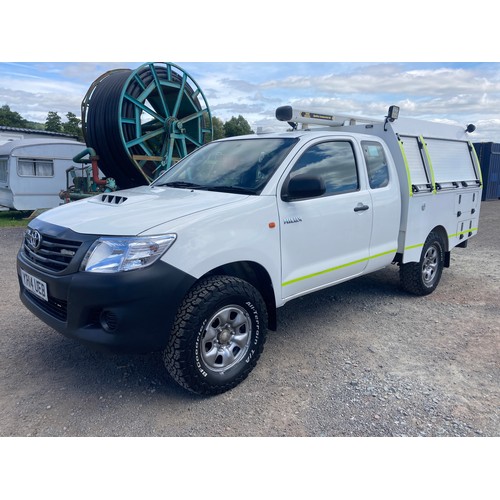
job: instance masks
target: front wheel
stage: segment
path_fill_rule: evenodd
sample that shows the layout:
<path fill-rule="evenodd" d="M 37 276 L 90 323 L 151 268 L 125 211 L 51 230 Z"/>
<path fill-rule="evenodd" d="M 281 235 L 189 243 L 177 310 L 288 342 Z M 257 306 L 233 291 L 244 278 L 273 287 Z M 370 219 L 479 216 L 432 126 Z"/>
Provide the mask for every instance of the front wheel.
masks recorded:
<path fill-rule="evenodd" d="M 180 307 L 163 357 L 166 368 L 175 381 L 192 392 L 203 395 L 219 394 L 233 388 L 245 379 L 255 366 L 262 352 L 266 337 L 267 313 L 265 304 L 260 294 L 252 285 L 238 278 L 226 276 L 213 276 L 201 281 L 188 293 Z"/>
<path fill-rule="evenodd" d="M 426 295 L 432 293 L 438 285 L 444 268 L 445 247 L 441 236 L 437 233 L 431 232 L 425 242 L 419 262 L 412 262 L 401 264 L 400 271 L 400 279 L 402 287 L 407 291 L 416 295 Z"/>

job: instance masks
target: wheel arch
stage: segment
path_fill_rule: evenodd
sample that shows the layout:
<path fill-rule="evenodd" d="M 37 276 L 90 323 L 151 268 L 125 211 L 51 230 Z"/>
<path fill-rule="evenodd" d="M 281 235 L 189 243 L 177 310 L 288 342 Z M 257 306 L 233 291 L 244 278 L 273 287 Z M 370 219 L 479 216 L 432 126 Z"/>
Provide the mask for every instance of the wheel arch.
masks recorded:
<path fill-rule="evenodd" d="M 431 230 L 429 234 L 433 232 L 438 234 L 442 239 L 443 242 L 445 246 L 444 251 L 447 252 L 449 251 L 449 242 L 448 233 L 445 228 L 441 225 L 437 225 L 439 226 L 436 226 Z"/>
<path fill-rule="evenodd" d="M 448 239 L 446 230 L 441 226 L 436 226 L 428 234 L 420 252 L 420 260 L 407 262 L 400 265 L 400 281 L 402 288 L 406 291 L 415 295 L 422 296 L 427 295 L 433 292 L 439 284 L 442 274 L 443 269 L 449 261 Z M 442 248 L 436 248 L 437 246 Z"/>
<path fill-rule="evenodd" d="M 423 249 L 427 240 L 432 233 L 437 234 L 440 238 L 444 246 L 445 260 L 445 267 L 449 267 L 450 258 L 450 254 L 448 233 L 443 225 L 438 225 L 429 230 L 424 239 L 420 240 L 418 244 L 410 244 L 410 246 L 405 247 L 404 252 L 397 253 L 393 261 L 399 265 L 405 264 L 411 262 L 418 262 L 421 258 Z M 420 233 L 420 238 L 422 238 L 422 233 Z"/>
<path fill-rule="evenodd" d="M 248 282 L 259 291 L 266 305 L 268 317 L 268 329 L 275 331 L 277 328 L 277 320 L 276 301 L 271 278 L 266 269 L 258 263 L 251 261 L 238 261 L 236 262 L 228 263 L 218 267 L 208 272 L 204 275 L 200 277 L 200 280 L 208 276 L 221 275 L 236 277 Z"/>
<path fill-rule="evenodd" d="M 439 235 L 444 245 L 444 267 L 449 269 L 451 260 L 450 255 L 449 240 L 448 233 L 445 228 L 441 225 L 440 225 L 433 228 L 429 235 L 433 232 Z"/>

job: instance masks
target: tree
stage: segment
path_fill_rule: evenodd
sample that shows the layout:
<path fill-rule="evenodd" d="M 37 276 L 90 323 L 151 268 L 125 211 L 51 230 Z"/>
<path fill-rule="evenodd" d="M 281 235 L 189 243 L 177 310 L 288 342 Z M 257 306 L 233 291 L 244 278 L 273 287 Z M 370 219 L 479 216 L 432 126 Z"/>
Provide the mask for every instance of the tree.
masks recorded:
<path fill-rule="evenodd" d="M 225 122 L 224 127 L 225 136 L 229 137 L 250 134 L 254 133 L 253 132 L 249 124 L 241 114 L 236 118 L 233 116 L 229 121 Z"/>
<path fill-rule="evenodd" d="M 81 127 L 81 121 L 73 112 L 69 112 L 66 114 L 67 122 L 62 124 L 62 129 L 64 133 L 78 137 L 79 140 L 83 140 L 83 135 Z"/>
<path fill-rule="evenodd" d="M 61 132 L 62 130 L 62 122 L 61 118 L 58 114 L 57 112 L 49 111 L 45 122 L 45 129 L 46 131 L 57 132 Z"/>
<path fill-rule="evenodd" d="M 220 119 L 216 117 L 212 117 L 213 135 L 212 141 L 213 140 L 215 140 L 220 139 L 225 137 L 224 126 L 224 124 L 221 119 Z"/>
<path fill-rule="evenodd" d="M 0 109 L 0 125 L 12 127 L 26 128 L 29 122 L 21 116 L 18 112 L 12 111 L 8 105 L 3 105 Z"/>

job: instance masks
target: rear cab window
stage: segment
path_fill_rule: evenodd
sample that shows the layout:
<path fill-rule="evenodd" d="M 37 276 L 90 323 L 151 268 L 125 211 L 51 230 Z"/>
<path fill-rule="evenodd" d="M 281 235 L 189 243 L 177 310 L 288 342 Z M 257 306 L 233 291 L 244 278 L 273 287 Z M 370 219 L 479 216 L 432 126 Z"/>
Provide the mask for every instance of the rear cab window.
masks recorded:
<path fill-rule="evenodd" d="M 368 172 L 369 184 L 372 189 L 376 189 L 386 187 L 389 183 L 389 173 L 387 159 L 383 148 L 381 144 L 375 141 L 362 141 L 361 144 Z"/>

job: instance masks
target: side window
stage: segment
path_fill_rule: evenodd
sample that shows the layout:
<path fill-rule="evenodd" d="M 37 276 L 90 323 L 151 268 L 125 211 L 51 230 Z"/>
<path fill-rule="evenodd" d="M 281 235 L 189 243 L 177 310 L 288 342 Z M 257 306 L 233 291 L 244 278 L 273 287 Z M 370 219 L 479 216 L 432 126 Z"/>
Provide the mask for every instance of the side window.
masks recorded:
<path fill-rule="evenodd" d="M 385 154 L 381 144 L 377 142 L 367 141 L 362 141 L 362 147 L 367 167 L 370 187 L 373 189 L 380 188 L 387 186 L 389 182 L 389 174 L 387 162 Z"/>
<path fill-rule="evenodd" d="M 17 172 L 19 176 L 26 176 L 49 177 L 54 177 L 54 166 L 52 160 L 30 159 L 25 159 L 19 158 L 17 166 Z"/>
<path fill-rule="evenodd" d="M 8 159 L 0 159 L 0 182 L 2 182 L 6 183 L 8 179 L 7 160 Z"/>
<path fill-rule="evenodd" d="M 359 184 L 355 157 L 351 143 L 347 141 L 333 141 L 317 144 L 311 147 L 300 157 L 290 173 L 291 178 L 299 174 L 305 174 L 316 175 L 322 177 L 325 183 L 326 189 L 325 196 L 345 193 L 355 191 L 359 188 Z"/>

